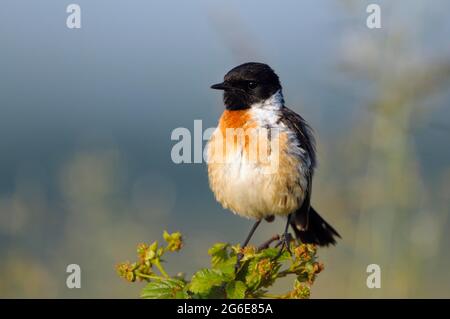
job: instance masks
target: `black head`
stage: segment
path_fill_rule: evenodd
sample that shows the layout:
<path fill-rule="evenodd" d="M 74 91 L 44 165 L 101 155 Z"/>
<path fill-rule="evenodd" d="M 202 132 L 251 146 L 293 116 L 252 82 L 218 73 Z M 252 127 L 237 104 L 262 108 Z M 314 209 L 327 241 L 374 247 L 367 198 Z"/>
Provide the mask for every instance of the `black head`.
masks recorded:
<path fill-rule="evenodd" d="M 236 110 L 249 108 L 253 104 L 261 102 L 269 98 L 281 88 L 278 76 L 275 73 L 268 65 L 261 63 L 250 62 L 238 66 L 229 71 L 224 78 L 224 82 L 210 86 L 214 89 L 224 90 L 224 103 L 227 109 L 232 110 Z"/>

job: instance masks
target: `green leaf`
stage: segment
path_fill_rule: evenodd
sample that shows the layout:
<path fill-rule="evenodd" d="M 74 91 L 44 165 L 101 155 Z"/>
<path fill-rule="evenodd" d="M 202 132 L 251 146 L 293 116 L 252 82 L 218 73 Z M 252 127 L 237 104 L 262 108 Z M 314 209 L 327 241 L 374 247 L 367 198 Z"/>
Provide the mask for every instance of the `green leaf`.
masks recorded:
<path fill-rule="evenodd" d="M 225 243 L 216 243 L 215 245 L 208 250 L 208 253 L 211 257 L 211 263 L 213 267 L 215 267 L 220 264 L 228 260 L 229 259 L 229 255 L 228 250 L 229 245 Z"/>
<path fill-rule="evenodd" d="M 188 293 L 183 289 L 184 290 L 177 291 L 175 295 L 175 299 L 190 299 L 190 297 Z"/>
<path fill-rule="evenodd" d="M 230 278 L 228 279 L 234 279 L 235 277 L 235 266 L 237 261 L 237 257 L 235 256 L 232 257 L 217 264 L 212 268 L 219 270 L 226 276 Z"/>
<path fill-rule="evenodd" d="M 234 254 L 232 256 L 229 251 L 230 245 L 225 243 L 217 243 L 207 251 L 210 256 L 211 254 L 211 260 L 212 268 L 220 270 L 224 274 L 230 277 L 230 279 L 234 279 L 235 273 L 235 266 L 237 258 Z"/>
<path fill-rule="evenodd" d="M 262 277 L 260 273 L 258 272 L 257 267 L 257 260 L 253 259 L 248 264 L 248 265 L 245 270 L 245 282 L 249 289 L 254 290 L 252 289 L 257 289 L 260 283 L 261 283 Z"/>
<path fill-rule="evenodd" d="M 185 296 L 180 294 L 183 290 L 184 285 L 185 287 L 185 282 L 180 280 L 171 278 L 156 280 L 151 282 L 144 287 L 141 293 L 141 297 L 147 299 L 168 299 L 181 298 L 185 298 Z"/>
<path fill-rule="evenodd" d="M 215 255 L 213 254 L 219 253 L 225 250 L 230 245 L 226 243 L 216 243 L 208 250 L 208 254 L 211 255 Z"/>
<path fill-rule="evenodd" d="M 241 281 L 232 281 L 227 284 L 226 289 L 227 298 L 230 299 L 243 299 L 245 298 L 246 288 L 245 284 Z"/>
<path fill-rule="evenodd" d="M 219 270 L 215 269 L 203 269 L 194 274 L 192 278 L 189 289 L 193 293 L 206 297 L 213 287 L 222 285 L 227 279 L 227 276 Z"/>

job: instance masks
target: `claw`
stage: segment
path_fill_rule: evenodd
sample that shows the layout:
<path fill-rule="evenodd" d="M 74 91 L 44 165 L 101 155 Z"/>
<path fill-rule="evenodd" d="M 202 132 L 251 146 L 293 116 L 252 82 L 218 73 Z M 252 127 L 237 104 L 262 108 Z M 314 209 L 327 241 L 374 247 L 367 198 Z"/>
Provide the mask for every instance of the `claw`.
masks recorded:
<path fill-rule="evenodd" d="M 283 237 L 284 238 L 286 250 L 288 251 L 291 256 L 292 254 L 292 252 L 290 248 L 290 243 L 293 239 L 292 235 L 290 233 L 286 233 Z"/>
<path fill-rule="evenodd" d="M 275 247 L 281 246 L 277 255 L 274 259 L 276 260 L 277 259 L 281 256 L 282 253 L 284 248 L 288 251 L 290 255 L 292 255 L 292 251 L 290 249 L 290 243 L 293 239 L 292 235 L 290 233 L 286 233 L 284 234 L 283 234 L 280 240 Z"/>

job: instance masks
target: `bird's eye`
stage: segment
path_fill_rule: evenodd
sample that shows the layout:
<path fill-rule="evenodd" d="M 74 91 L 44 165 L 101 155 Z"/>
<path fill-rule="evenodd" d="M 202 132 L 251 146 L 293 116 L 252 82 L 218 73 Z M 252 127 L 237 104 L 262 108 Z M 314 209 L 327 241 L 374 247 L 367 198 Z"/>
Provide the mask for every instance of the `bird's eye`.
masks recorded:
<path fill-rule="evenodd" d="M 255 89 L 257 86 L 257 82 L 249 81 L 247 85 L 249 89 Z"/>

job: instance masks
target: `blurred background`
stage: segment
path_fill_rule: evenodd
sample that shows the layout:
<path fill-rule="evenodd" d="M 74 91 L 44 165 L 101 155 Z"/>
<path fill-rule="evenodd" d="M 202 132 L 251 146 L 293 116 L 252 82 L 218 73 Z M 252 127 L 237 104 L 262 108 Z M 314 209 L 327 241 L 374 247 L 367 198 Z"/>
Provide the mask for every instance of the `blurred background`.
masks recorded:
<path fill-rule="evenodd" d="M 447 0 L 361 1 L 328 0 L 288 1 L 213 1 L 79 0 L 83 28 L 73 31 L 66 27 L 68 1 L 52 0 L 33 1 L 3 0 L 0 7 L 0 297 L 84 298 L 137 298 L 143 285 L 127 283 L 115 275 L 116 263 L 135 259 L 136 244 L 161 239 L 162 230 L 183 232 L 186 240 L 185 249 L 168 260 L 168 271 L 190 273 L 208 264 L 207 248 L 217 241 L 242 242 L 252 224 L 220 208 L 209 189 L 205 164 L 174 164 L 171 159 L 171 130 L 181 126 L 193 131 L 194 119 L 202 119 L 204 129 L 215 126 L 223 108 L 220 93 L 208 89 L 231 68 L 243 62 L 258 61 L 270 64 L 281 77 L 287 105 L 305 117 L 317 132 L 319 164 L 314 183 L 313 205 L 343 236 L 336 247 L 318 250 L 325 267 L 312 289 L 312 298 L 450 297 L 449 209 L 450 205 L 450 4 Z M 366 6 L 374 1 L 382 7 L 382 29 L 366 28 Z M 366 266 L 373 263 L 382 266 L 382 289 L 366 288 Z M 82 289 L 66 288 L 66 265 L 78 263 L 82 270 Z M 254 240 L 255 244 L 282 230 L 283 220 L 261 226 Z M 285 291 L 292 281 L 286 281 L 276 288 Z"/>

